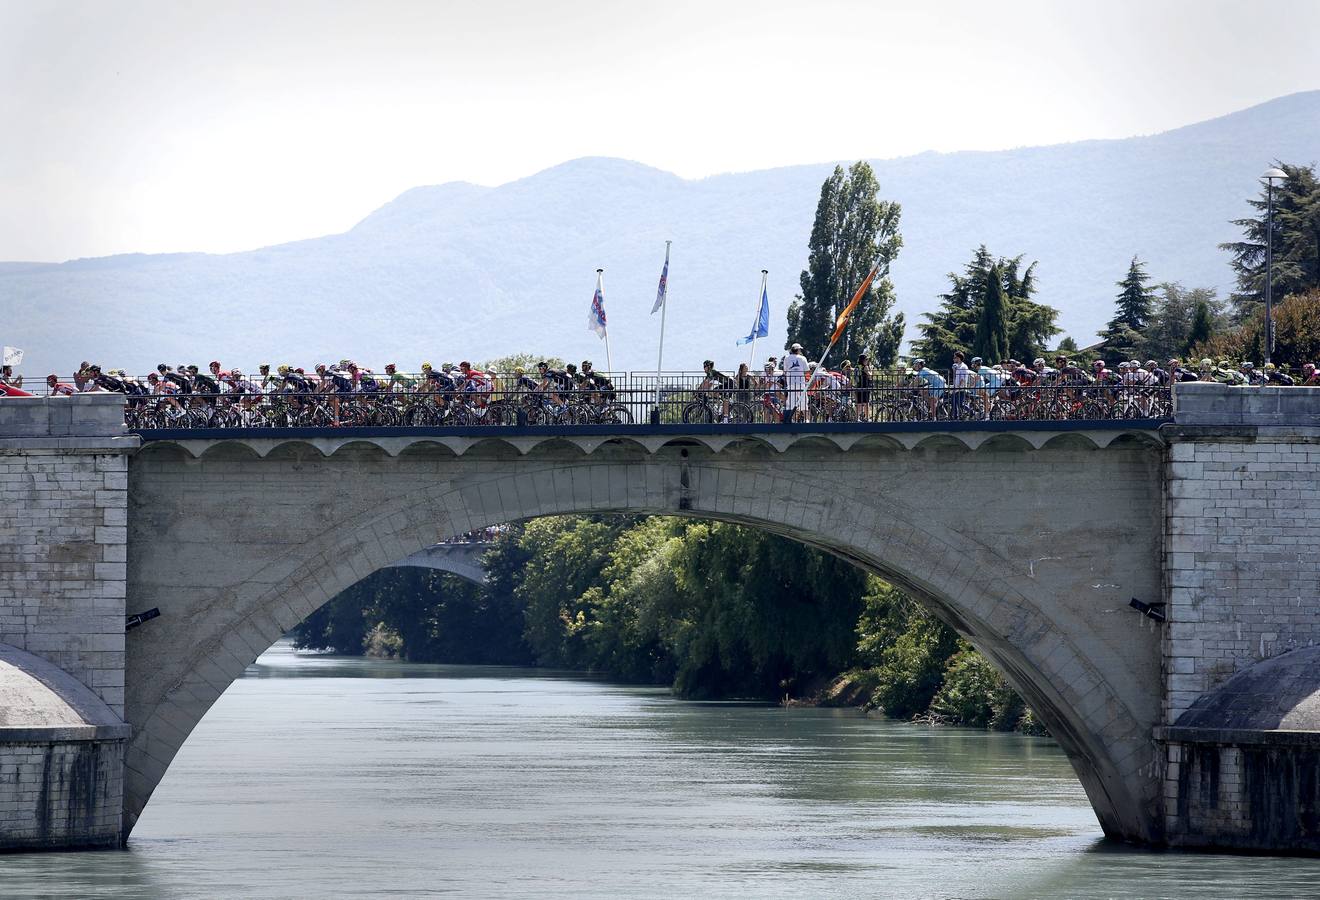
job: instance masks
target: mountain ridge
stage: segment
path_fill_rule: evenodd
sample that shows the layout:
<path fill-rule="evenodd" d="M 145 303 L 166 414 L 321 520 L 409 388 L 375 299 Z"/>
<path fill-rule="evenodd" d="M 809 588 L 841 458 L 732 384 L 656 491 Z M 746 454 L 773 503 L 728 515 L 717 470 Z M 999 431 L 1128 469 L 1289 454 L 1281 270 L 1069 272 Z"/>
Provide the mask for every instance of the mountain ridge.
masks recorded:
<path fill-rule="evenodd" d="M 459 181 L 413 187 L 369 213 L 345 232 L 231 253 L 121 254 L 55 263 L 0 263 L 0 294 L 16 301 L 3 342 L 24 347 L 36 369 L 66 368 L 83 357 L 132 368 L 196 358 L 298 360 L 352 356 L 374 366 L 392 360 L 409 369 L 423 358 L 462 356 L 478 359 L 524 350 L 600 359 L 605 350 L 585 326 L 595 269 L 603 265 L 615 367 L 654 367 L 656 326 L 649 313 L 667 237 L 674 241 L 666 364 L 686 368 L 709 356 L 732 366 L 744 352 L 733 345 L 754 317 L 760 268 L 771 269 L 772 331 L 766 349 L 783 344 L 785 307 L 796 290 L 820 185 L 836 163 L 815 163 L 687 179 L 642 163 L 606 157 L 581 157 L 495 187 Z M 1041 300 L 1061 308 L 1060 324 L 1083 345 L 1110 314 L 1114 287 L 1133 254 L 1141 255 L 1155 279 L 1228 290 L 1232 271 L 1217 244 L 1238 236 L 1228 220 L 1246 215 L 1258 174 L 1275 159 L 1310 163 L 1320 147 L 1320 92 L 1311 90 L 1153 135 L 994 151 L 928 152 L 873 162 L 884 198 L 902 203 L 904 245 L 891 274 L 910 325 L 936 304 L 947 272 L 960 270 L 977 245 L 1040 262 Z M 80 310 L 79 328 L 44 320 L 39 312 L 49 303 Z"/>

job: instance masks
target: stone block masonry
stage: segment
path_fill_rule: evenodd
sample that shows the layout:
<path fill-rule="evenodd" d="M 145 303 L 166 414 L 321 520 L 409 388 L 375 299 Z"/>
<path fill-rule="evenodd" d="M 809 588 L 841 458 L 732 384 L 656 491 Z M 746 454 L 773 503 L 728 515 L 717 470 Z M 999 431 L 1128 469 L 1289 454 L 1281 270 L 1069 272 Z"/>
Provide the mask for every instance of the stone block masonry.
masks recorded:
<path fill-rule="evenodd" d="M 127 481 L 128 453 L 136 447 L 136 438 L 123 436 L 121 398 L 110 395 L 90 395 L 57 401 L 7 397 L 0 405 L 0 641 L 50 660 L 90 688 L 122 717 L 124 702 L 124 634 L 128 501 Z"/>
<path fill-rule="evenodd" d="M 3 742 L 0 754 L 0 850 L 22 850 L 118 847 L 121 842 L 124 740 L 51 740 L 34 733 L 29 740 Z"/>
<path fill-rule="evenodd" d="M 1235 433 L 1220 428 L 1209 434 L 1193 428 L 1175 430 L 1169 450 L 1166 475 L 1166 583 L 1168 594 L 1168 623 L 1165 633 L 1166 722 L 1173 723 L 1201 696 L 1247 666 L 1289 651 L 1320 643 L 1320 463 L 1320 431 L 1255 427 Z"/>

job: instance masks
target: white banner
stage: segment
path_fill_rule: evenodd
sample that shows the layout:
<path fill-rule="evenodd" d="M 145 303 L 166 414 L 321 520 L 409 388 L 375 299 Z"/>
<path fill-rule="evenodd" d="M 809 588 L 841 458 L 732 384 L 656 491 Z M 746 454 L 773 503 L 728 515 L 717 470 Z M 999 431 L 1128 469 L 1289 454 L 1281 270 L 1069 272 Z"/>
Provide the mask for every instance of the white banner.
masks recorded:
<path fill-rule="evenodd" d="M 5 346 L 3 348 L 3 365 L 10 366 L 17 366 L 21 365 L 24 353 L 23 349 Z"/>

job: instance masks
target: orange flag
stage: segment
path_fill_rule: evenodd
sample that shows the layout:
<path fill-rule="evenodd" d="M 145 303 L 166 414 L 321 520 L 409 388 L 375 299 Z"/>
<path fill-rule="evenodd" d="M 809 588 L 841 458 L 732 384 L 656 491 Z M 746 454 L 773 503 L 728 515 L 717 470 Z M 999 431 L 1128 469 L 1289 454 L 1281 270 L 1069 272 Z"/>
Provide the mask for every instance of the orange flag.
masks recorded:
<path fill-rule="evenodd" d="M 844 331 L 850 316 L 865 294 L 870 284 L 877 273 L 879 267 L 873 267 L 867 275 L 849 303 L 839 314 L 836 321 L 836 328 L 830 340 L 831 345 L 837 341 Z"/>

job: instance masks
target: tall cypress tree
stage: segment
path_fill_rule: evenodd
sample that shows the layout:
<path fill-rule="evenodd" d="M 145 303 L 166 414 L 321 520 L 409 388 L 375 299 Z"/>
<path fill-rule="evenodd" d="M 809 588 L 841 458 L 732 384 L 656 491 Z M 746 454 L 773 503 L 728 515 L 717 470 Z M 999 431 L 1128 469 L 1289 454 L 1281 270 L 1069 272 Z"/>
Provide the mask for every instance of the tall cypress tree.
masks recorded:
<path fill-rule="evenodd" d="M 999 264 L 991 266 L 985 281 L 973 345 L 973 354 L 993 363 L 1007 359 L 1009 355 L 1009 345 L 1007 315 L 1008 299 L 1004 288 L 1003 277 Z"/>
<path fill-rule="evenodd" d="M 831 355 L 836 362 L 868 350 L 879 365 L 888 365 L 895 359 L 903 330 L 903 315 L 888 315 L 896 296 L 888 276 L 890 264 L 903 244 L 898 229 L 901 210 L 899 204 L 878 199 L 879 185 L 869 164 L 860 160 L 846 172 L 838 166 L 823 184 L 809 243 L 808 268 L 801 273 L 801 293 L 788 309 L 788 340 L 802 343 L 809 357 L 823 353 L 833 332 L 837 315 L 843 309 L 874 264 L 880 269 L 854 315 Z"/>
<path fill-rule="evenodd" d="M 1208 301 L 1202 300 L 1196 304 L 1190 326 L 1185 343 L 1180 352 L 1185 354 L 1194 347 L 1201 345 L 1213 335 L 1213 317 Z"/>

